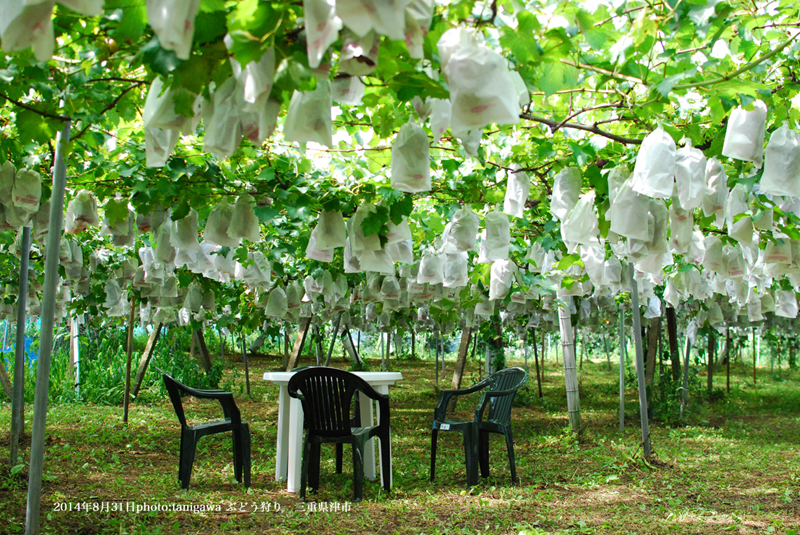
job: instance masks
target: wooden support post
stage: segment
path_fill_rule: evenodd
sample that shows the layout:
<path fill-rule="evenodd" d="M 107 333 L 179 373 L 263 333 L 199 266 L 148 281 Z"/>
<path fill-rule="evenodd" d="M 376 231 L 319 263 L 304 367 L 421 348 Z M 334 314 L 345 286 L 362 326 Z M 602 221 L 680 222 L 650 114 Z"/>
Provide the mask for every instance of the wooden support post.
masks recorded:
<path fill-rule="evenodd" d="M 286 371 L 291 371 L 296 367 L 308 334 L 309 328 L 311 324 L 311 318 L 305 317 L 307 318 L 301 318 L 298 331 L 289 360 Z"/>
<path fill-rule="evenodd" d="M 0 380 L 3 384 L 4 389 L 12 402 L 12 421 L 10 437 L 10 466 L 15 466 L 18 462 L 18 450 L 20 437 L 24 431 L 24 384 L 25 376 L 24 353 L 27 306 L 27 292 L 29 269 L 30 243 L 31 243 L 30 226 L 23 227 L 22 244 L 20 252 L 19 293 L 17 305 L 17 319 L 15 357 L 14 376 L 13 387 L 1 360 L 0 364 Z"/>
<path fill-rule="evenodd" d="M 128 325 L 126 343 L 126 360 L 125 385 L 123 403 L 123 423 L 128 424 L 129 406 L 131 379 L 131 372 L 133 345 L 133 340 L 135 316 L 135 300 L 131 298 L 130 303 L 129 321 Z"/>
<path fill-rule="evenodd" d="M 202 365 L 207 375 L 212 371 L 212 363 L 209 351 L 205 342 L 204 335 L 201 330 L 193 330 L 193 339 L 195 340 L 198 351 L 198 355 Z M 234 340 L 234 351 L 235 349 L 235 338 Z"/>
<path fill-rule="evenodd" d="M 316 365 L 319 366 L 321 365 L 322 353 L 321 336 L 318 325 L 314 324 L 313 327 L 313 342 L 315 350 Z"/>
<path fill-rule="evenodd" d="M 339 329 L 342 315 L 341 311 L 337 317 L 335 324 L 334 329 L 329 348 L 325 362 L 325 366 L 329 366 L 333 350 L 334 345 L 337 339 L 339 334 Z"/>
<path fill-rule="evenodd" d="M 682 386 L 682 399 L 680 409 L 680 417 L 683 418 L 685 408 L 687 404 L 688 394 L 689 366 L 690 353 L 693 340 L 695 334 L 693 330 L 687 327 L 685 350 L 684 355 L 684 364 Z"/>
<path fill-rule="evenodd" d="M 342 336 L 346 335 L 347 337 L 346 343 L 342 343 L 345 350 L 349 352 L 353 361 L 357 366 L 361 367 L 362 363 L 360 356 L 358 353 L 349 328 L 345 326 L 342 332 Z"/>
<path fill-rule="evenodd" d="M 153 327 L 142 355 L 139 363 L 133 384 L 131 388 L 131 395 L 134 399 L 137 397 L 148 366 L 154 352 L 156 344 L 161 333 L 162 324 L 157 322 Z"/>
<path fill-rule="evenodd" d="M 415 331 L 413 328 L 410 330 L 411 338 L 411 357 L 413 360 L 416 356 L 415 349 Z"/>

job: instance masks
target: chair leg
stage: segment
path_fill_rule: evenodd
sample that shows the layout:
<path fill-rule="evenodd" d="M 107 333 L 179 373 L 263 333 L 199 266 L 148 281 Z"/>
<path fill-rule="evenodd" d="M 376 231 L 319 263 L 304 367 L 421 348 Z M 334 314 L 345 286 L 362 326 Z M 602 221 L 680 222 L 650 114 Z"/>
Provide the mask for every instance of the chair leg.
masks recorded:
<path fill-rule="evenodd" d="M 188 490 L 190 482 L 197 441 L 195 434 L 189 430 L 186 430 L 182 435 L 179 473 L 181 474 L 181 486 L 184 490 Z"/>
<path fill-rule="evenodd" d="M 308 484 L 313 493 L 319 489 L 321 444 L 317 443 L 311 443 L 310 450 Z"/>
<path fill-rule="evenodd" d="M 383 462 L 381 467 L 384 484 L 384 489 L 387 493 L 391 491 L 392 469 L 392 464 L 390 442 L 391 438 L 390 435 L 390 431 L 387 431 L 384 436 L 380 436 L 380 445 Z"/>
<path fill-rule="evenodd" d="M 341 475 L 343 467 L 343 443 L 336 443 L 336 473 Z"/>
<path fill-rule="evenodd" d="M 353 480 L 354 502 L 361 502 L 363 495 L 364 467 L 364 452 L 365 440 L 361 437 L 357 437 L 353 443 Z"/>
<path fill-rule="evenodd" d="M 467 485 L 471 487 L 478 484 L 478 466 L 479 462 L 478 455 L 478 433 L 475 426 L 470 426 L 463 430 L 465 453 L 465 459 L 467 475 Z"/>
<path fill-rule="evenodd" d="M 433 428 L 432 432 L 431 443 L 431 453 L 430 476 L 430 481 L 434 481 L 437 447 L 438 429 Z"/>
<path fill-rule="evenodd" d="M 489 463 L 489 432 L 484 430 L 479 430 L 479 442 L 478 447 L 481 477 L 488 478 L 490 474 Z"/>
<path fill-rule="evenodd" d="M 244 484 L 245 488 L 249 488 L 251 485 L 251 437 L 249 427 L 247 424 L 242 424 L 240 445 L 241 457 L 240 464 L 243 468 L 244 476 Z"/>
<path fill-rule="evenodd" d="M 513 439 L 512 431 L 510 427 L 508 427 L 503 434 L 504 434 L 506 442 L 512 480 L 513 484 L 519 484 L 519 480 L 517 476 L 515 462 L 515 457 Z"/>
<path fill-rule="evenodd" d="M 305 502 L 309 467 L 311 452 L 311 445 L 307 437 L 304 440 L 301 472 L 300 491 L 300 499 Z"/>
<path fill-rule="evenodd" d="M 241 434 L 241 430 L 233 430 L 232 435 L 233 460 L 235 480 L 241 484 L 242 478 Z"/>

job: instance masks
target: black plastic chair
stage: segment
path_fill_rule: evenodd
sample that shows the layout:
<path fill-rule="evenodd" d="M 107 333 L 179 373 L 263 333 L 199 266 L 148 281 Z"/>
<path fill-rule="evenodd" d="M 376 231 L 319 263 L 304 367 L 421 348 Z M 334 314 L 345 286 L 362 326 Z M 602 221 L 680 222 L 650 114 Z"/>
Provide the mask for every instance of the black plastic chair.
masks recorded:
<path fill-rule="evenodd" d="M 181 425 L 181 439 L 179 469 L 178 477 L 184 490 L 188 490 L 197 443 L 203 436 L 232 431 L 234 469 L 236 480 L 242 483 L 242 476 L 244 472 L 244 486 L 249 489 L 251 481 L 251 437 L 248 424 L 242 421 L 240 412 L 235 403 L 232 393 L 219 390 L 204 390 L 191 388 L 181 383 L 164 373 L 163 378 L 175 411 Z M 181 398 L 182 393 L 190 395 L 199 399 L 215 399 L 220 403 L 225 417 L 221 420 L 208 422 L 192 426 L 187 425 Z"/>
<path fill-rule="evenodd" d="M 363 495 L 364 463 L 365 444 L 371 437 L 378 437 L 384 462 L 382 466 L 385 491 L 390 491 L 391 473 L 390 450 L 390 416 L 388 396 L 378 393 L 364 380 L 352 373 L 330 367 L 311 367 L 296 373 L 288 383 L 289 396 L 300 399 L 304 412 L 304 438 L 300 496 L 305 501 L 307 485 L 314 491 L 319 487 L 320 444 L 325 443 L 337 444 L 337 453 L 341 451 L 340 445 L 348 443 L 353 446 L 353 479 L 354 501 L 361 501 Z M 358 417 L 351 418 L 356 391 L 378 402 L 379 414 L 379 425 L 362 427 L 358 423 Z M 337 472 L 341 472 L 341 455 L 337 455 Z"/>
<path fill-rule="evenodd" d="M 432 433 L 430 479 L 434 481 L 438 434 L 440 430 L 460 431 L 464 438 L 465 457 L 468 487 L 478 484 L 478 467 L 482 477 L 489 477 L 489 433 L 498 433 L 504 435 L 508 452 L 512 483 L 519 483 L 516 472 L 511 421 L 511 409 L 514 395 L 526 382 L 528 374 L 523 368 L 515 367 L 501 370 L 471 387 L 465 389 L 441 391 L 434 413 Z M 447 408 L 454 397 L 478 392 L 484 390 L 476 409 L 474 419 L 470 421 L 455 420 L 447 417 Z"/>

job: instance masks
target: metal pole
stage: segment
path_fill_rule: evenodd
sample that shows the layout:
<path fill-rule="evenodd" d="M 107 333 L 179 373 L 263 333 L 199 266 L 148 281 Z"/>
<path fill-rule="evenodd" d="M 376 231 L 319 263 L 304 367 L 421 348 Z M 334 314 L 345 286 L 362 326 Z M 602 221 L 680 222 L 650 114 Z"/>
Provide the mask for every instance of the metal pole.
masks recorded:
<path fill-rule="evenodd" d="M 571 322 L 571 316 L 570 312 L 572 296 L 558 295 L 562 303 L 558 308 L 559 323 L 561 336 L 563 362 L 569 421 L 571 429 L 577 433 L 581 433 L 581 422 L 578 379 L 577 375 L 574 332 Z"/>
<path fill-rule="evenodd" d="M 757 362 L 756 355 L 756 342 L 755 329 L 753 326 L 752 331 L 752 344 L 753 366 L 753 385 L 756 386 L 756 366 Z"/>
<path fill-rule="evenodd" d="M 620 431 L 623 431 L 625 426 L 625 397 L 624 393 L 625 381 L 625 371 L 626 353 L 625 349 L 626 343 L 624 324 L 624 307 L 622 303 L 619 304 L 619 336 L 620 340 L 619 355 L 619 427 Z"/>
<path fill-rule="evenodd" d="M 70 122 L 66 121 L 62 131 L 56 137 L 54 161 L 54 173 L 51 197 L 50 218 L 45 261 L 45 277 L 41 321 L 40 340 L 36 382 L 30 460 L 28 495 L 26 515 L 26 535 L 37 535 L 39 531 L 39 524 L 46 424 L 52 348 L 53 344 L 55 306 L 58 278 L 59 250 L 62 231 L 66 169 L 63 151 L 70 139 Z"/>
<path fill-rule="evenodd" d="M 638 290 L 638 286 L 634 278 L 635 271 L 632 263 L 630 263 L 630 277 L 634 338 L 636 353 L 636 363 L 639 394 L 640 413 L 643 451 L 645 457 L 649 457 L 651 452 L 651 448 L 647 404 L 647 399 L 641 330 L 641 321 L 639 307 Z"/>
<path fill-rule="evenodd" d="M 30 226 L 23 227 L 22 243 L 20 254 L 19 289 L 17 308 L 17 320 L 14 377 L 12 396 L 12 419 L 10 445 L 10 463 L 12 467 L 17 465 L 19 441 L 24 425 L 23 411 L 24 407 L 24 351 L 25 341 L 26 309 L 29 262 L 29 258 L 31 239 Z M 5 346 L 5 334 L 3 344 Z"/>
<path fill-rule="evenodd" d="M 340 322 L 342 315 L 341 311 L 337 317 L 332 338 L 331 341 L 328 352 L 325 362 L 326 367 L 330 365 L 330 362 L 334 345 L 339 333 Z"/>
<path fill-rule="evenodd" d="M 438 384 L 439 380 L 439 346 L 438 341 L 435 340 L 435 384 L 439 385 Z"/>
<path fill-rule="evenodd" d="M 127 424 L 128 422 L 131 372 L 131 367 L 133 347 L 133 341 L 135 314 L 135 299 L 130 299 L 130 307 L 129 320 L 126 344 L 126 361 L 125 384 L 123 407 L 123 423 Z"/>

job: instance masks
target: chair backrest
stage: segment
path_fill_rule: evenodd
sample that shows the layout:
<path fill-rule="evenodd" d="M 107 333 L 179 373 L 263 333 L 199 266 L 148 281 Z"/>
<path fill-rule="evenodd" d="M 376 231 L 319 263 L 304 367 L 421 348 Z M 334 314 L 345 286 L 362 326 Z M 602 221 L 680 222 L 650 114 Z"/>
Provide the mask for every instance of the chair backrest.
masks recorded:
<path fill-rule="evenodd" d="M 180 422 L 182 427 L 187 427 L 187 425 L 182 403 L 180 392 L 180 387 L 184 386 L 167 374 L 163 374 L 163 378 L 168 393 L 176 414 Z"/>
<path fill-rule="evenodd" d="M 331 437 L 347 436 L 351 434 L 351 411 L 354 393 L 359 390 L 372 389 L 363 379 L 349 372 L 330 367 L 310 367 L 296 373 L 288 383 L 288 395 L 300 399 L 305 413 L 305 427 L 316 435 Z"/>
<path fill-rule="evenodd" d="M 527 371 L 519 367 L 514 367 L 501 370 L 495 373 L 488 378 L 489 382 L 487 392 L 514 390 L 514 394 L 490 399 L 488 412 L 485 417 L 486 421 L 506 422 L 510 421 L 511 408 L 514 396 L 517 390 L 523 386 L 527 379 L 528 375 Z M 483 393 L 479 407 L 483 406 L 484 400 L 487 394 Z"/>
<path fill-rule="evenodd" d="M 181 392 L 183 392 L 197 398 L 204 399 L 216 399 L 222 408 L 225 418 L 230 419 L 234 424 L 238 424 L 241 420 L 241 414 L 230 393 L 222 393 L 222 391 L 205 391 L 192 388 L 185 385 L 176 380 L 167 374 L 162 372 L 162 376 L 175 412 L 180 422 L 182 427 L 188 427 L 186 420 L 181 397 Z"/>

